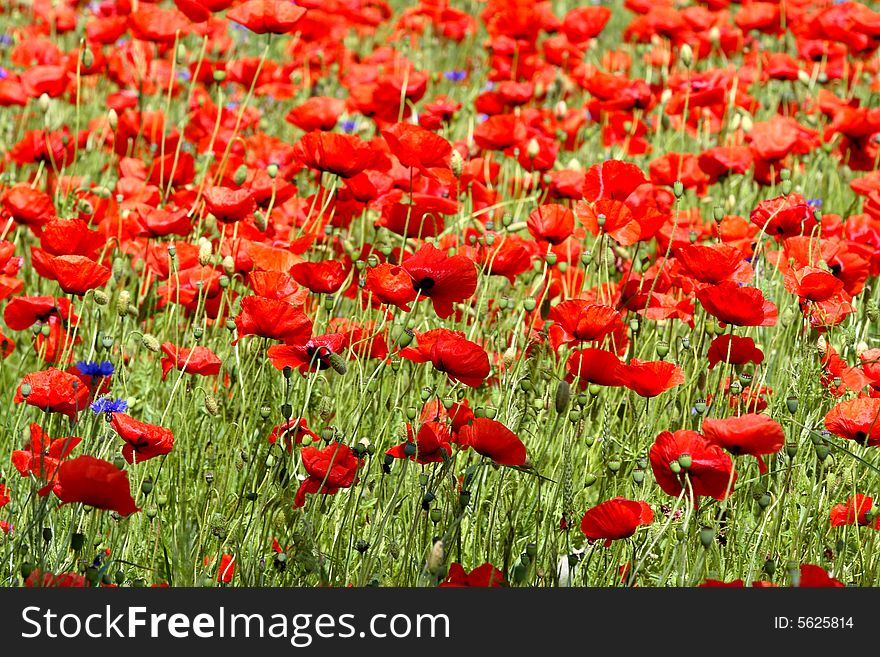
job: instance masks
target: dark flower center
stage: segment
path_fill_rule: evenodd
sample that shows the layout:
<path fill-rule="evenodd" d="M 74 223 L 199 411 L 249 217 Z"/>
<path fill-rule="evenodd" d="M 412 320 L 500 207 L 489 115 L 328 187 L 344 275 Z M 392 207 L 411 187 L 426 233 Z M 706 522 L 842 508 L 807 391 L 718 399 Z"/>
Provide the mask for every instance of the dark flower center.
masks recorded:
<path fill-rule="evenodd" d="M 430 277 L 426 277 L 418 281 L 414 281 L 413 286 L 416 291 L 420 290 L 423 292 L 429 290 L 434 287 L 435 283 L 434 279 Z"/>

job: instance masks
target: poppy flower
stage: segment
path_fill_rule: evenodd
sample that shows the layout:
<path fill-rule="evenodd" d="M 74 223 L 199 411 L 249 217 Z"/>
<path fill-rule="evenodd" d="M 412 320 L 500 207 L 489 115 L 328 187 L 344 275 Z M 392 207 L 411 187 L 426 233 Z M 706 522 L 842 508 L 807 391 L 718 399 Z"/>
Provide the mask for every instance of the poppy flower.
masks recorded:
<path fill-rule="evenodd" d="M 349 446 L 342 443 L 332 443 L 321 449 L 309 446 L 302 449 L 301 454 L 302 462 L 308 476 L 300 485 L 295 496 L 295 507 L 304 507 L 306 494 L 316 494 L 333 495 L 341 489 L 351 487 L 354 482 L 360 462 L 356 455 Z"/>
<path fill-rule="evenodd" d="M 358 136 L 316 131 L 305 134 L 294 146 L 293 154 L 302 164 L 312 169 L 332 173 L 344 178 L 351 178 L 373 165 L 376 158 L 376 152 L 371 144 L 362 140 Z"/>
<path fill-rule="evenodd" d="M 527 221 L 527 227 L 530 234 L 537 240 L 542 240 L 554 245 L 560 244 L 573 234 L 575 214 L 567 207 L 556 204 L 546 204 L 539 207 L 530 214 Z"/>
<path fill-rule="evenodd" d="M 708 443 L 717 445 L 735 455 L 746 454 L 756 457 L 761 474 L 768 472 L 761 455 L 777 453 L 785 443 L 785 434 L 780 424 L 767 415 L 754 413 L 722 419 L 706 418 L 700 427 Z"/>
<path fill-rule="evenodd" d="M 27 374 L 18 387 L 14 399 L 15 403 L 24 402 L 47 412 L 56 412 L 65 415 L 73 422 L 76 418 L 77 413 L 88 407 L 90 394 L 88 387 L 76 376 L 67 372 L 50 367 L 46 370 Z M 25 396 L 23 389 L 30 392 Z"/>
<path fill-rule="evenodd" d="M 345 342 L 345 336 L 338 333 L 312 337 L 302 344 L 273 345 L 268 350 L 267 355 L 273 366 L 280 370 L 289 367 L 299 370 L 304 373 L 308 371 L 326 370 L 334 366 L 332 360 L 333 354 L 340 354 L 343 350 Z"/>
<path fill-rule="evenodd" d="M 430 298 L 438 317 L 444 319 L 452 315 L 454 303 L 463 301 L 473 295 L 477 286 L 477 274 L 474 262 L 465 256 L 449 256 L 429 243 L 423 246 L 413 255 L 403 261 L 401 268 L 409 274 L 412 280 L 412 288 L 422 295 Z"/>
<path fill-rule="evenodd" d="M 633 357 L 629 363 L 620 365 L 617 371 L 620 383 L 644 398 L 654 397 L 671 388 L 684 383 L 684 374 L 680 367 L 667 361 L 642 361 Z"/>
<path fill-rule="evenodd" d="M 348 270 L 342 262 L 335 260 L 323 260 L 318 262 L 304 262 L 296 264 L 290 269 L 290 273 L 297 283 L 316 293 L 331 294 L 338 292 L 348 276 Z"/>
<path fill-rule="evenodd" d="M 213 186 L 206 189 L 203 194 L 206 210 L 223 223 L 233 223 L 246 218 L 253 212 L 256 206 L 253 191 L 247 188 L 234 189 L 221 186 Z"/>
<path fill-rule="evenodd" d="M 721 243 L 710 245 L 687 245 L 677 250 L 676 258 L 685 273 L 692 278 L 702 283 L 717 284 L 727 281 L 734 281 L 740 283 L 746 283 L 750 281 L 754 273 L 749 263 L 744 260 L 742 251 L 730 245 Z"/>
<path fill-rule="evenodd" d="M 45 496 L 51 489 L 64 504 L 81 503 L 99 509 L 115 511 L 124 517 L 141 510 L 136 505 L 131 495 L 127 472 L 104 460 L 90 456 L 83 455 L 74 459 L 63 462 L 57 469 L 55 484 L 43 488 L 39 493 Z"/>
<path fill-rule="evenodd" d="M 319 438 L 317 434 L 310 430 L 304 418 L 291 418 L 273 428 L 268 437 L 268 443 L 274 445 L 281 438 L 285 448 L 288 453 L 292 453 L 293 449 L 293 445 L 300 445 L 304 437 L 308 437 L 313 441 L 317 441 Z"/>
<path fill-rule="evenodd" d="M 252 335 L 281 341 L 287 344 L 303 344 L 310 338 L 312 330 L 312 322 L 301 309 L 288 302 L 256 296 L 248 296 L 241 300 L 241 311 L 235 318 L 238 336 L 233 345 L 242 337 Z"/>
<path fill-rule="evenodd" d="M 51 270 L 54 278 L 58 283 L 64 292 L 80 296 L 84 295 L 87 291 L 103 286 L 108 282 L 112 274 L 110 269 L 84 256 L 76 255 L 63 255 L 50 257 L 47 263 Z"/>
<path fill-rule="evenodd" d="M 720 361 L 736 365 L 742 365 L 748 363 L 761 364 L 765 358 L 763 352 L 757 348 L 753 339 L 748 337 L 741 337 L 730 334 L 724 334 L 713 339 L 709 347 L 707 358 L 710 369 L 714 368 Z"/>
<path fill-rule="evenodd" d="M 718 446 L 711 444 L 698 432 L 684 429 L 673 432 L 665 431 L 658 435 L 649 452 L 651 467 L 659 487 L 668 495 L 677 496 L 687 489 L 685 478 L 689 479 L 695 497 L 706 496 L 721 500 L 732 490 L 737 476 L 733 469 L 732 459 Z M 681 464 L 681 456 L 688 456 L 690 463 L 686 470 Z"/>
<path fill-rule="evenodd" d="M 634 501 L 619 497 L 615 497 L 596 506 L 586 511 L 581 522 L 581 530 L 590 541 L 600 540 L 604 539 L 604 546 L 609 548 L 614 540 L 627 538 L 633 535 L 638 527 L 653 522 L 653 512 L 647 503 L 640 501 Z"/>
<path fill-rule="evenodd" d="M 236 559 L 234 556 L 224 553 L 221 556 L 218 568 L 217 579 L 217 583 L 230 583 L 234 575 L 236 567 Z"/>
<path fill-rule="evenodd" d="M 12 464 L 23 477 L 31 474 L 38 479 L 51 480 L 61 462 L 80 444 L 82 439 L 78 437 L 65 437 L 53 439 L 48 436 L 38 423 L 30 423 L 30 438 L 22 450 L 13 451 L 11 457 Z"/>
<path fill-rule="evenodd" d="M 452 151 L 452 147 L 446 139 L 435 133 L 420 126 L 407 123 L 396 123 L 388 129 L 380 131 L 391 152 L 400 162 L 404 166 L 418 169 L 424 172 L 432 168 L 448 168 Z"/>
<path fill-rule="evenodd" d="M 243 26 L 257 34 L 285 34 L 291 32 L 299 20 L 307 13 L 305 9 L 291 2 L 283 0 L 247 0 L 227 12 L 226 17 L 230 20 Z"/>
<path fill-rule="evenodd" d="M 413 439 L 411 427 L 407 431 L 407 441 L 387 450 L 386 454 L 398 459 L 408 458 L 422 464 L 441 462 L 447 459 L 452 453 L 450 443 L 450 431 L 446 424 L 438 421 L 430 421 L 423 424 L 420 428 L 417 435 Z"/>
<path fill-rule="evenodd" d="M 562 31 L 570 42 L 577 45 L 585 44 L 591 39 L 597 37 L 611 18 L 612 12 L 608 7 L 600 6 L 581 6 L 566 12 L 562 22 Z"/>
<path fill-rule="evenodd" d="M 289 111 L 285 118 L 286 121 L 306 132 L 333 130 L 345 108 L 345 100 L 324 96 L 313 96 Z"/>
<path fill-rule="evenodd" d="M 460 563 L 454 563 L 450 565 L 446 579 L 438 585 L 441 587 L 469 587 L 478 588 L 501 587 L 506 586 L 506 581 L 503 572 L 495 567 L 490 563 L 486 563 L 474 569 L 469 573 L 466 572 Z"/>
<path fill-rule="evenodd" d="M 590 384 L 614 387 L 623 385 L 620 375 L 620 368 L 624 367 L 623 362 L 614 354 L 603 349 L 595 348 L 587 348 L 573 351 L 566 363 L 566 368 L 570 382 L 576 377 L 579 379 L 581 388 L 584 389 Z"/>
<path fill-rule="evenodd" d="M 830 514 L 830 525 L 833 527 L 850 525 L 869 526 L 875 529 L 880 529 L 880 516 L 872 512 L 873 500 L 871 497 L 860 494 L 857 494 L 847 499 L 846 503 L 834 505 L 831 509 Z"/>
<path fill-rule="evenodd" d="M 6 485 L 0 483 L 0 509 L 7 505 L 11 500 L 11 499 L 8 493 L 8 489 Z"/>
<path fill-rule="evenodd" d="M 804 588 L 816 588 L 820 587 L 841 588 L 846 587 L 842 582 L 830 576 L 826 570 L 819 565 L 803 564 L 800 568 L 800 576 L 798 582 L 798 586 Z"/>
<path fill-rule="evenodd" d="M 594 304 L 580 299 L 566 300 L 553 307 L 550 312 L 548 318 L 554 322 L 548 329 L 549 337 L 555 350 L 562 344 L 567 344 L 577 342 L 600 341 L 610 333 L 624 328 L 621 315 L 614 307 L 598 304 Z"/>
<path fill-rule="evenodd" d="M 418 293 L 413 284 L 413 280 L 409 273 L 401 267 L 390 263 L 382 263 L 368 270 L 363 288 L 363 293 L 365 300 L 371 295 L 377 301 L 384 304 L 392 305 L 405 311 L 410 312 L 409 304 L 417 299 Z"/>
<path fill-rule="evenodd" d="M 801 235 L 810 235 L 818 223 L 812 208 L 804 197 L 796 193 L 782 196 L 760 202 L 750 215 L 750 221 L 766 233 L 778 240 Z"/>
<path fill-rule="evenodd" d="M 880 446 L 880 398 L 864 397 L 840 402 L 826 414 L 824 419 L 825 427 L 834 435 L 868 446 Z"/>
<path fill-rule="evenodd" d="M 166 356 L 161 359 L 162 375 L 162 381 L 166 378 L 169 371 L 174 368 L 187 373 L 208 376 L 219 374 L 222 363 L 218 356 L 209 348 L 201 346 L 190 348 L 184 348 L 178 347 L 169 342 L 164 342 L 161 347 Z"/>
<path fill-rule="evenodd" d="M 4 321 L 10 329 L 19 331 L 28 329 L 38 322 L 45 322 L 52 316 L 75 322 L 77 318 L 73 313 L 71 304 L 69 299 L 50 296 L 19 296 L 10 300 L 4 309 Z"/>
<path fill-rule="evenodd" d="M 43 571 L 36 567 L 28 576 L 24 582 L 24 587 L 29 588 L 86 588 L 90 586 L 89 580 L 83 575 L 78 573 L 70 572 L 55 574 Z"/>
<path fill-rule="evenodd" d="M 487 418 L 475 418 L 472 423 L 461 428 L 458 435 L 458 443 L 463 447 L 471 447 L 478 453 L 491 459 L 499 465 L 518 466 L 524 465 L 526 461 L 526 448 L 517 435 L 500 422 Z"/>
<path fill-rule="evenodd" d="M 466 339 L 458 332 L 443 330 L 437 337 L 430 349 L 429 357 L 435 369 L 446 373 L 453 381 L 459 381 L 472 388 L 479 387 L 490 374 L 490 365 L 488 355 L 482 347 Z"/>
<path fill-rule="evenodd" d="M 830 272 L 814 267 L 804 266 L 797 269 L 791 269 L 784 275 L 784 285 L 786 290 L 804 300 L 819 302 L 826 301 L 843 291 L 844 283 Z"/>
<path fill-rule="evenodd" d="M 726 281 L 717 285 L 707 286 L 697 290 L 696 295 L 706 312 L 724 323 L 739 326 L 775 326 L 778 316 L 778 309 L 771 301 L 767 300 L 759 289 L 752 287 L 742 287 L 735 283 Z"/>
<path fill-rule="evenodd" d="M 126 443 L 123 448 L 123 456 L 129 464 L 143 462 L 152 458 L 170 453 L 174 443 L 174 437 L 171 430 L 160 426 L 138 421 L 124 413 L 116 412 L 111 415 L 111 427 Z"/>

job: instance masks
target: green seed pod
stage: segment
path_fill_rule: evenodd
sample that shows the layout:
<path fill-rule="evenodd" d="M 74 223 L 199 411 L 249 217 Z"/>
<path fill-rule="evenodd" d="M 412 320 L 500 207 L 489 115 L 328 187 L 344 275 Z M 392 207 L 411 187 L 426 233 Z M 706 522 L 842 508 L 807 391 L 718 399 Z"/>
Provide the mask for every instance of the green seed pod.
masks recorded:
<path fill-rule="evenodd" d="M 347 373 L 347 364 L 344 357 L 331 351 L 328 360 L 331 366 L 338 374 L 343 375 Z M 374 379 L 369 382 L 376 385 L 378 388 L 378 381 Z"/>
<path fill-rule="evenodd" d="M 662 360 L 668 355 L 669 351 L 669 345 L 666 341 L 661 341 L 656 344 L 655 350 L 658 357 Z"/>
<path fill-rule="evenodd" d="M 125 581 L 126 577 L 124 571 L 120 569 L 121 570 L 117 570 L 114 576 L 114 582 L 120 587 Z"/>
<path fill-rule="evenodd" d="M 763 565 L 763 569 L 766 574 L 771 577 L 774 575 L 776 566 L 774 559 L 767 559 Z"/>
<path fill-rule="evenodd" d="M 683 184 L 680 180 L 676 180 L 673 185 L 673 191 L 676 198 L 679 199 L 683 196 L 684 192 L 684 188 Z"/>
<path fill-rule="evenodd" d="M 645 473 L 643 469 L 633 470 L 632 476 L 634 483 L 639 485 L 643 483 L 645 478 Z"/>
<path fill-rule="evenodd" d="M 76 532 L 71 535 L 70 545 L 71 549 L 77 552 L 81 550 L 84 544 L 85 539 L 85 535 L 79 532 Z"/>
<path fill-rule="evenodd" d="M 606 465 L 611 472 L 618 472 L 622 466 L 622 461 L 617 458 L 612 458 L 607 461 Z"/>
<path fill-rule="evenodd" d="M 266 168 L 266 172 L 269 177 L 274 180 L 277 176 L 279 172 L 279 168 L 277 164 L 271 162 Z"/>
<path fill-rule="evenodd" d="M 588 388 L 588 390 L 591 395 L 595 396 L 599 395 L 601 391 L 601 387 L 597 384 L 593 383 L 591 383 Z"/>
<path fill-rule="evenodd" d="M 588 488 L 592 486 L 597 480 L 597 476 L 589 473 L 584 476 L 584 488 Z"/>
<path fill-rule="evenodd" d="M 553 267 L 558 262 L 558 256 L 552 252 L 548 252 L 545 257 L 545 261 L 549 267 Z"/>
<path fill-rule="evenodd" d="M 126 462 L 124 458 L 120 456 L 118 456 L 113 459 L 113 463 L 116 468 L 117 466 L 117 469 L 121 470 L 125 468 Z"/>
<path fill-rule="evenodd" d="M 769 506 L 771 502 L 771 498 L 769 494 L 765 492 L 765 493 L 761 495 L 758 499 L 758 504 L 761 509 L 765 509 Z"/>
<path fill-rule="evenodd" d="M 712 545 L 715 536 L 715 532 L 713 528 L 709 527 L 704 527 L 699 530 L 699 539 L 702 546 L 707 549 Z"/>
<path fill-rule="evenodd" d="M 673 474 L 681 474 L 682 468 L 678 460 L 669 462 L 669 468 Z"/>
<path fill-rule="evenodd" d="M 53 533 L 51 527 L 44 527 L 42 531 L 42 535 L 43 539 L 46 543 L 50 543 L 52 539 Z"/>
<path fill-rule="evenodd" d="M 786 398 L 786 406 L 790 414 L 794 414 L 797 412 L 799 405 L 799 399 L 795 396 L 790 396 Z"/>
<path fill-rule="evenodd" d="M 527 298 L 523 300 L 523 308 L 528 312 L 533 312 L 537 305 L 535 298 Z"/>
<path fill-rule="evenodd" d="M 442 511 L 438 508 L 433 508 L 430 512 L 430 518 L 433 523 L 439 523 L 442 518 Z"/>
<path fill-rule="evenodd" d="M 102 290 L 96 289 L 93 296 L 95 303 L 99 306 L 106 306 L 109 302 L 109 298 L 107 294 Z"/>
<path fill-rule="evenodd" d="M 555 396 L 555 404 L 556 412 L 560 414 L 564 413 L 568 406 L 571 395 L 571 390 L 570 385 L 566 380 L 562 380 L 557 384 Z"/>
<path fill-rule="evenodd" d="M 153 488 L 153 484 L 150 479 L 146 479 L 141 486 L 141 490 L 144 495 L 148 495 L 152 492 Z"/>
<path fill-rule="evenodd" d="M 701 415 L 705 413 L 707 409 L 707 403 L 705 399 L 697 399 L 695 402 L 694 407 L 697 413 Z"/>
<path fill-rule="evenodd" d="M 824 462 L 827 458 L 830 452 L 829 447 L 824 444 L 814 445 L 814 447 L 817 457 L 820 462 Z"/>
<path fill-rule="evenodd" d="M 785 445 L 785 450 L 786 454 L 790 459 L 794 459 L 797 453 L 799 444 L 795 441 L 787 441 Z"/>
<path fill-rule="evenodd" d="M 363 539 L 359 539 L 356 543 L 355 548 L 359 553 L 364 554 L 368 550 L 369 546 L 367 541 Z"/>
<path fill-rule="evenodd" d="M 692 458 L 690 454 L 681 454 L 678 460 L 679 466 L 680 464 L 681 469 L 686 471 L 690 469 L 693 463 Z"/>

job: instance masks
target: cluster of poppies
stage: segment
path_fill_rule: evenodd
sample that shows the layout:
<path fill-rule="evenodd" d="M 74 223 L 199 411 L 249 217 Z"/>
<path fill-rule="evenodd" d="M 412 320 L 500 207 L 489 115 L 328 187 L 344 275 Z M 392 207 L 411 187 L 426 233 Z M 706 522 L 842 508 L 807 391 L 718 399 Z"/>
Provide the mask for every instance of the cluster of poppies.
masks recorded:
<path fill-rule="evenodd" d="M 147 469 L 203 447 L 174 439 L 192 430 L 172 408 L 175 395 L 201 387 L 206 415 L 236 434 L 243 448 L 271 449 L 298 480 L 285 503 L 296 509 L 331 508 L 338 493 L 351 489 L 353 505 L 371 477 L 408 477 L 428 512 L 441 485 L 449 488 L 459 530 L 481 473 L 534 479 L 559 488 L 548 515 L 552 532 L 579 530 L 591 550 L 666 532 L 654 522 L 666 500 L 698 512 L 711 499 L 729 505 L 745 470 L 764 483 L 811 439 L 823 464 L 830 445 L 857 455 L 880 444 L 880 352 L 866 327 L 880 319 L 876 296 L 880 262 L 880 111 L 864 99 L 880 87 L 880 13 L 861 3 L 818 0 L 654 2 L 626 0 L 617 6 L 584 5 L 556 14 L 550 0 L 484 0 L 475 16 L 454 0 L 97 0 L 13 2 L 0 9 L 0 129 L 13 138 L 0 156 L 0 349 L 11 400 L 0 420 L 11 437 L 11 468 L 0 468 L 0 508 L 42 496 L 111 512 L 119 523 L 142 510 L 128 475 L 144 482 Z M 435 567 L 426 570 L 443 586 L 499 586 L 513 577 L 484 559 Z M 880 528 L 868 489 L 825 506 L 829 527 Z M 650 489 L 611 483 L 592 490 L 594 464 L 623 445 L 639 486 L 650 469 Z M 29 585 L 93 585 L 79 574 L 35 570 L 24 577 Z M 455 70 L 435 71 L 419 49 L 432 45 L 461 53 Z M 841 584 L 820 565 L 804 563 L 794 578 L 801 586 Z M 246 555 L 224 553 L 205 562 L 227 584 Z M 327 409 L 331 388 L 339 401 L 359 404 L 350 418 Z M 365 406 L 389 415 L 362 438 Z M 633 583 L 644 561 L 623 565 L 623 582 Z M 16 514 L 0 520 L 3 534 L 15 536 Z M 820 411 L 790 420 L 808 401 Z M 868 471 L 858 474 L 859 487 L 877 484 Z M 514 580 L 521 584 L 533 557 L 526 558 Z M 139 405 L 134 392 L 162 403 Z M 112 451 L 97 437 L 112 434 Z"/>

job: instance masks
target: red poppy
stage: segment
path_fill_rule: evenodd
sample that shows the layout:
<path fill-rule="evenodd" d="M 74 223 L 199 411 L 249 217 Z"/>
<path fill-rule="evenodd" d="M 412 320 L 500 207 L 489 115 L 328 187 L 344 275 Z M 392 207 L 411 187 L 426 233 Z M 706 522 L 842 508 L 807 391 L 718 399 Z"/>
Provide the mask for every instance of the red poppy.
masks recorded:
<path fill-rule="evenodd" d="M 85 588 L 90 586 L 89 580 L 83 575 L 78 573 L 70 572 L 55 574 L 43 571 L 36 567 L 28 576 L 23 584 L 27 588 Z"/>
<path fill-rule="evenodd" d="M 880 516 L 875 513 L 871 512 L 873 505 L 873 498 L 860 494 L 856 494 L 847 499 L 846 503 L 835 505 L 831 508 L 830 515 L 830 525 L 833 527 L 850 525 L 869 526 L 875 529 L 880 529 Z"/>
<path fill-rule="evenodd" d="M 317 441 L 319 438 L 317 434 L 310 430 L 304 418 L 292 418 L 274 427 L 268 437 L 268 443 L 274 445 L 281 438 L 285 448 L 288 453 L 292 453 L 293 449 L 293 445 L 300 445 L 305 437 L 309 437 L 313 441 Z"/>
<path fill-rule="evenodd" d="M 295 496 L 295 507 L 304 507 L 306 494 L 316 494 L 333 495 L 341 489 L 351 487 L 354 482 L 360 462 L 358 458 L 351 448 L 341 443 L 331 443 L 323 449 L 319 449 L 309 446 L 302 449 L 301 454 L 302 462 L 308 476 L 300 485 Z"/>
<path fill-rule="evenodd" d="M 4 310 L 4 321 L 10 329 L 19 331 L 28 329 L 38 322 L 46 322 L 51 317 L 58 317 L 64 320 L 76 322 L 77 318 L 72 311 L 72 306 L 69 299 L 50 296 L 20 296 L 12 299 L 8 302 Z"/>
<path fill-rule="evenodd" d="M 623 385 L 620 375 L 620 369 L 625 366 L 616 355 L 608 351 L 597 348 L 587 348 L 573 351 L 566 364 L 569 382 L 576 377 L 579 379 L 581 388 L 586 388 L 590 383 L 614 387 Z"/>
<path fill-rule="evenodd" d="M 51 255 L 81 255 L 93 260 L 97 259 L 100 249 L 106 245 L 107 240 L 106 236 L 97 231 L 91 230 L 86 222 L 79 219 L 54 219 L 43 226 L 40 236 L 40 246 L 42 250 Z"/>
<path fill-rule="evenodd" d="M 841 293 L 844 287 L 844 283 L 830 272 L 814 267 L 804 266 L 797 269 L 789 269 L 784 275 L 784 287 L 791 293 L 796 295 L 802 299 L 818 302 L 826 301 Z"/>
<path fill-rule="evenodd" d="M 571 44 L 584 45 L 591 39 L 596 38 L 611 18 L 612 12 L 608 7 L 600 6 L 582 6 L 571 10 L 566 13 L 562 22 L 562 30 Z"/>
<path fill-rule="evenodd" d="M 445 580 L 439 584 L 439 587 L 471 587 L 478 588 L 501 587 L 506 586 L 506 582 L 502 571 L 496 568 L 490 563 L 486 563 L 474 569 L 469 573 L 466 572 L 460 563 L 453 563 L 449 568 L 447 576 Z"/>
<path fill-rule="evenodd" d="M 724 334 L 713 339 L 709 347 L 707 357 L 710 369 L 714 368 L 718 362 L 725 362 L 730 364 L 741 365 L 748 363 L 761 364 L 765 358 L 763 352 L 757 348 L 753 339 L 748 337 L 741 337 L 730 334 Z"/>
<path fill-rule="evenodd" d="M 408 458 L 422 464 L 445 461 L 451 454 L 450 431 L 446 424 L 438 421 L 426 422 L 421 426 L 417 435 L 413 439 L 411 427 L 407 428 L 407 441 L 387 450 L 386 454 L 398 459 Z"/>
<path fill-rule="evenodd" d="M 32 475 L 39 479 L 46 480 L 51 480 L 61 461 L 69 455 L 75 447 L 81 443 L 81 437 L 65 437 L 54 439 L 50 438 L 37 423 L 30 423 L 30 438 L 22 450 L 12 451 L 11 462 L 22 476 Z"/>
<path fill-rule="evenodd" d="M 609 547 L 614 540 L 627 538 L 633 535 L 638 527 L 653 522 L 653 512 L 648 504 L 642 501 L 634 501 L 619 497 L 615 497 L 596 506 L 586 511 L 581 521 L 581 530 L 590 541 L 605 539 L 604 546 Z"/>
<path fill-rule="evenodd" d="M 679 430 L 674 432 L 665 431 L 658 435 L 649 452 L 649 456 L 655 479 L 662 490 L 669 495 L 677 496 L 687 489 L 686 478 L 689 479 L 695 497 L 708 496 L 721 500 L 732 490 L 737 476 L 733 469 L 732 459 L 719 447 L 711 444 L 698 432 L 690 430 Z M 681 465 L 684 460 L 687 468 Z"/>
<path fill-rule="evenodd" d="M 680 367 L 667 361 L 642 361 L 633 357 L 629 363 L 619 366 L 617 374 L 621 383 L 641 396 L 649 398 L 654 397 L 671 388 L 684 383 L 684 374 Z"/>
<path fill-rule="evenodd" d="M 209 348 L 201 346 L 190 348 L 177 347 L 169 342 L 164 342 L 161 347 L 166 356 L 161 359 L 162 373 L 162 381 L 166 378 L 169 371 L 174 368 L 187 373 L 208 376 L 219 374 L 222 363 L 218 356 Z"/>
<path fill-rule="evenodd" d="M 224 223 L 233 223 L 246 218 L 253 212 L 256 206 L 253 190 L 246 188 L 235 189 L 219 186 L 213 186 L 206 189 L 203 196 L 206 209 L 220 221 Z"/>
<path fill-rule="evenodd" d="M 529 215 L 527 222 L 528 232 L 537 240 L 542 240 L 554 245 L 560 244 L 573 234 L 574 226 L 574 214 L 570 208 L 556 204 L 541 205 Z"/>
<path fill-rule="evenodd" d="M 111 428 L 126 442 L 123 448 L 123 456 L 128 463 L 140 463 L 155 457 L 165 455 L 173 451 L 174 437 L 171 430 L 160 426 L 138 421 L 124 413 L 112 412 Z"/>
<path fill-rule="evenodd" d="M 750 213 L 750 221 L 757 226 L 767 234 L 778 240 L 795 236 L 810 235 L 817 225 L 817 221 L 812 208 L 802 195 L 794 193 L 763 201 Z"/>
<path fill-rule="evenodd" d="M 454 381 L 459 381 L 472 388 L 479 387 L 490 374 L 490 365 L 488 355 L 482 347 L 466 339 L 461 333 L 441 329 L 431 347 L 429 357 L 434 367 L 439 371 L 444 372 Z"/>
<path fill-rule="evenodd" d="M 470 447 L 480 454 L 488 457 L 500 465 L 521 466 L 526 463 L 526 448 L 518 436 L 504 425 L 496 420 L 485 418 L 475 418 L 471 424 L 463 426 L 459 431 L 458 442 L 462 447 Z"/>
<path fill-rule="evenodd" d="M 5 484 L 0 484 L 0 509 L 7 505 L 11 500 L 11 499 L 8 493 L 8 489 Z"/>
<path fill-rule="evenodd" d="M 75 375 L 53 368 L 47 370 L 30 373 L 24 377 L 16 392 L 14 399 L 15 403 L 25 402 L 47 412 L 57 412 L 67 416 L 71 421 L 75 420 L 78 412 L 83 410 L 88 406 L 90 394 L 88 387 Z M 29 388 L 29 394 L 25 395 L 21 389 L 25 387 Z"/>
<path fill-rule="evenodd" d="M 819 566 L 808 564 L 803 564 L 800 568 L 799 587 L 806 588 L 821 587 L 844 588 L 845 586 L 842 582 L 830 576 L 826 570 Z"/>
<path fill-rule="evenodd" d="M 302 344 L 273 345 L 268 350 L 267 355 L 273 366 L 280 370 L 289 367 L 299 370 L 304 373 L 308 371 L 326 370 L 333 366 L 331 359 L 334 354 L 339 354 L 344 350 L 345 336 L 339 333 L 334 333 L 313 337 Z"/>
<path fill-rule="evenodd" d="M 387 143 L 391 152 L 400 162 L 404 166 L 418 169 L 423 172 L 433 168 L 448 168 L 452 151 L 452 147 L 446 139 L 435 133 L 420 126 L 408 123 L 397 123 L 387 129 L 380 132 Z"/>
<path fill-rule="evenodd" d="M 747 454 L 756 457 L 761 474 L 768 472 L 761 455 L 777 453 L 785 443 L 785 434 L 781 425 L 767 415 L 754 413 L 744 415 L 722 419 L 706 418 L 703 422 L 701 429 L 708 442 L 719 446 L 734 455 Z"/>
<path fill-rule="evenodd" d="M 110 269 L 84 256 L 77 255 L 51 256 L 46 262 L 51 269 L 53 276 L 64 292 L 81 296 L 89 290 L 101 287 L 108 282 L 112 274 Z"/>
<path fill-rule="evenodd" d="M 257 34 L 283 34 L 291 32 L 295 27 L 297 22 L 306 14 L 306 9 L 286 0 L 247 0 L 226 13 L 226 17 L 230 20 L 243 26 Z"/>
<path fill-rule="evenodd" d="M 236 559 L 234 556 L 224 553 L 221 556 L 218 568 L 217 579 L 217 583 L 230 583 L 235 573 L 236 565 Z"/>
<path fill-rule="evenodd" d="M 553 307 L 550 312 L 548 318 L 554 322 L 548 329 L 549 337 L 555 350 L 562 344 L 568 344 L 583 341 L 602 341 L 608 334 L 625 329 L 620 313 L 614 307 L 591 303 L 580 299 L 566 300 Z"/>
<path fill-rule="evenodd" d="M 303 344 L 310 338 L 312 330 L 312 322 L 301 309 L 288 302 L 256 296 L 248 296 L 241 300 L 241 311 L 235 319 L 238 335 L 236 342 L 242 337 L 249 335 L 255 335 L 266 338 L 279 340 L 288 344 Z"/>
<path fill-rule="evenodd" d="M 293 154 L 303 164 L 312 169 L 332 173 L 344 178 L 351 178 L 374 164 L 376 152 L 371 144 L 362 140 L 358 136 L 316 131 L 305 135 L 294 145 Z"/>
<path fill-rule="evenodd" d="M 437 314 L 442 319 L 449 317 L 453 311 L 453 303 L 463 301 L 473 295 L 477 286 L 477 274 L 474 262 L 465 256 L 449 256 L 429 243 L 420 248 L 418 252 L 403 261 L 400 267 L 412 277 L 412 288 L 422 295 L 430 298 Z"/>
<path fill-rule="evenodd" d="M 737 326 L 775 326 L 778 316 L 778 309 L 771 301 L 767 300 L 759 289 L 752 287 L 742 287 L 732 282 L 726 281 L 717 285 L 703 287 L 695 293 L 707 313 L 725 323 Z"/>
<path fill-rule="evenodd" d="M 118 468 L 111 463 L 91 456 L 83 455 L 69 461 L 65 461 L 58 467 L 55 486 L 47 486 L 39 492 L 44 496 L 51 489 L 64 504 L 81 503 L 99 509 L 115 511 L 124 517 L 141 510 L 136 505 L 131 495 L 127 472 Z"/>
<path fill-rule="evenodd" d="M 318 262 L 302 262 L 295 265 L 290 269 L 290 273 L 296 282 L 315 293 L 330 294 L 338 292 L 348 276 L 348 270 L 342 262 L 335 260 L 323 260 Z"/>
<path fill-rule="evenodd" d="M 333 130 L 340 116 L 345 109 L 345 100 L 322 96 L 313 96 L 289 111 L 285 118 L 286 121 L 306 132 Z"/>
<path fill-rule="evenodd" d="M 880 446 L 880 402 L 880 398 L 863 397 L 840 402 L 825 415 L 824 422 L 827 429 L 836 436 L 869 446 Z"/>
<path fill-rule="evenodd" d="M 718 284 L 727 281 L 734 281 L 738 283 L 746 283 L 750 281 L 754 273 L 749 263 L 744 260 L 742 251 L 730 245 L 719 243 L 711 245 L 688 245 L 681 248 L 676 252 L 676 258 L 685 273 L 692 278 L 703 283 Z"/>
<path fill-rule="evenodd" d="M 378 302 L 395 306 L 405 311 L 410 311 L 410 303 L 416 300 L 418 293 L 413 285 L 413 280 L 409 273 L 401 267 L 388 263 L 382 263 L 367 272 L 363 289 L 363 293 L 365 300 L 371 295 Z"/>

